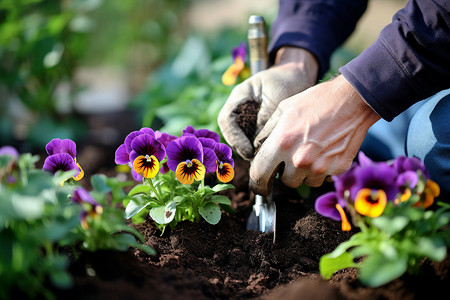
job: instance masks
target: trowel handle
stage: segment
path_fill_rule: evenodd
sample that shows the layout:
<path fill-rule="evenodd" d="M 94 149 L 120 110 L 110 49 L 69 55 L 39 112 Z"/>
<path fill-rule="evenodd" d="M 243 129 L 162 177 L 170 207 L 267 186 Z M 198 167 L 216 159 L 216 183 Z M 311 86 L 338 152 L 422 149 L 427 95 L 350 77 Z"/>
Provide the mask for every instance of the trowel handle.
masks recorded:
<path fill-rule="evenodd" d="M 265 22 L 264 17 L 257 15 L 251 15 L 248 22 L 249 23 L 248 38 L 249 50 L 250 64 L 251 74 L 253 75 L 260 71 L 268 68 L 267 39 L 267 31 Z"/>

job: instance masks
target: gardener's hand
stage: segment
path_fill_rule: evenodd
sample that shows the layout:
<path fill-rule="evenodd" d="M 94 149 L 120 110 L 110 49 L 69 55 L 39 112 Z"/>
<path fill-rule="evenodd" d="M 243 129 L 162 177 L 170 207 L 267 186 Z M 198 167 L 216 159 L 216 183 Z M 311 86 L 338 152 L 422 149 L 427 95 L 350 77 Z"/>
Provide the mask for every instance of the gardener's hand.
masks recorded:
<path fill-rule="evenodd" d="M 281 101 L 291 96 L 300 92 L 313 85 L 317 81 L 318 66 L 317 62 L 313 55 L 306 50 L 298 48 L 287 47 L 278 50 L 275 65 L 267 70 L 261 71 L 235 87 L 231 93 L 227 101 L 220 112 L 218 118 L 218 122 L 220 129 L 229 145 L 241 156 L 246 159 L 251 159 L 254 155 L 254 149 L 252 145 L 253 139 L 262 129 Z M 242 104 L 247 102 L 256 102 L 259 108 L 254 136 L 248 138 L 239 126 L 236 120 L 239 111 L 238 107 Z"/>
<path fill-rule="evenodd" d="M 260 149 L 252 162 L 250 170 L 250 187 L 256 194 L 267 195 L 270 191 L 272 178 L 280 169 L 281 175 L 281 181 L 288 186 L 294 188 L 299 186 L 304 182 L 311 186 L 320 186 L 327 175 L 337 175 L 349 169 L 361 145 L 369 127 L 375 123 L 380 118 L 341 74 L 335 79 L 315 86 L 280 103 L 276 111 L 255 140 L 256 147 L 265 139 Z M 269 134 L 268 139 L 263 138 Z"/>

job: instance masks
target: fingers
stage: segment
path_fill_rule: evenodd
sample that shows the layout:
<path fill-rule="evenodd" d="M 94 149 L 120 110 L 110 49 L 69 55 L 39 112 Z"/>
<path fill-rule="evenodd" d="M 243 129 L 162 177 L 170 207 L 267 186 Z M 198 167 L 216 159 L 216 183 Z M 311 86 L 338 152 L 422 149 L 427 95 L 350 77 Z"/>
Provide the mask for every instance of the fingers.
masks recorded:
<path fill-rule="evenodd" d="M 278 123 L 282 114 L 283 110 L 282 106 L 278 106 L 278 107 L 267 122 L 264 127 L 260 128 L 256 133 L 256 137 L 254 138 L 253 145 L 255 149 L 258 149 L 268 137 L 272 132 Z"/>
<path fill-rule="evenodd" d="M 274 151 L 271 147 L 267 146 L 270 145 L 270 140 L 262 146 L 260 150 L 254 158 L 252 163 L 250 167 L 250 176 L 249 185 L 251 190 L 260 195 L 267 196 L 270 192 L 272 186 L 272 182 L 277 172 L 280 168 L 282 166 L 283 162 L 277 154 L 278 151 Z"/>

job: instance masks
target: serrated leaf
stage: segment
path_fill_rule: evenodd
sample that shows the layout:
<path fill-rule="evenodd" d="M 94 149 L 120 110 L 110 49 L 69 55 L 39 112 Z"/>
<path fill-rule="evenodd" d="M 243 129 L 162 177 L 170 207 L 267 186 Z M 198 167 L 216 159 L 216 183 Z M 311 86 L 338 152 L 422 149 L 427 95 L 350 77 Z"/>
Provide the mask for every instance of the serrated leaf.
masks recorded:
<path fill-rule="evenodd" d="M 321 275 L 326 279 L 329 279 L 336 271 L 347 268 L 356 267 L 357 264 L 353 262 L 354 258 L 352 254 L 348 252 L 344 252 L 337 256 L 333 256 L 329 254 L 324 255 L 320 258 L 319 267 Z"/>
<path fill-rule="evenodd" d="M 198 210 L 199 214 L 209 223 L 213 225 L 217 224 L 220 220 L 221 218 L 221 214 L 220 207 L 214 203 L 210 202 L 209 202 L 204 205 L 199 207 Z"/>

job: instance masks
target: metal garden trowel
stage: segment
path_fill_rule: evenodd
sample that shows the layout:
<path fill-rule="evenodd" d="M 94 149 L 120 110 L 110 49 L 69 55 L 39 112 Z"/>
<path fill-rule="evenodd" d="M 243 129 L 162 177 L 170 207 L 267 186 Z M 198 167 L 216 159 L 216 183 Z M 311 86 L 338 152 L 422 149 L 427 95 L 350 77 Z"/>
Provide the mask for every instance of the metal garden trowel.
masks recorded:
<path fill-rule="evenodd" d="M 248 38 L 251 75 L 253 75 L 262 70 L 266 69 L 268 66 L 267 41 L 267 33 L 265 21 L 262 16 L 255 15 L 251 15 L 249 19 L 249 23 Z M 273 194 L 271 193 L 268 198 L 260 195 L 255 195 L 255 203 L 247 223 L 247 230 L 253 230 L 268 233 L 273 231 L 273 241 L 275 244 L 276 236 L 276 206 L 273 200 Z"/>

